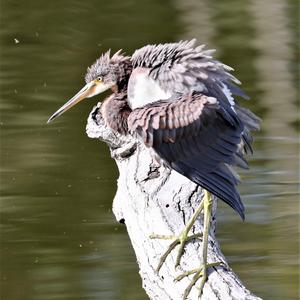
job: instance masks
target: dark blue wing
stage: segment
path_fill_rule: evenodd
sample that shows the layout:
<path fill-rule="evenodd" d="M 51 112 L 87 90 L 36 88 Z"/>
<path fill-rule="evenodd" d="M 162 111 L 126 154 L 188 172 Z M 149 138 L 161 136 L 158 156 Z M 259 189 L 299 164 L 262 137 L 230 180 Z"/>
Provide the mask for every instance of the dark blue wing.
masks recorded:
<path fill-rule="evenodd" d="M 172 168 L 212 193 L 231 206 L 244 220 L 244 208 L 237 190 L 238 178 L 230 166 L 239 166 L 247 169 L 247 164 L 242 155 L 241 150 L 242 135 L 244 128 L 243 124 L 232 109 L 228 110 L 223 108 L 216 99 L 202 94 L 194 93 L 194 94 L 170 101 L 159 101 L 135 110 L 129 115 L 128 124 L 130 130 L 135 132 L 141 137 L 145 144 L 153 148 L 160 157 Z"/>

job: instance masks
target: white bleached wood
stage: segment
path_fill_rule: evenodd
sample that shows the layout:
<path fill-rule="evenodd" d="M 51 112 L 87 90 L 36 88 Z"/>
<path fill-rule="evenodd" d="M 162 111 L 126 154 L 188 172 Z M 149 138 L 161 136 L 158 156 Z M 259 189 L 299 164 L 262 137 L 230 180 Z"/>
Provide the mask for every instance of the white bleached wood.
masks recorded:
<path fill-rule="evenodd" d="M 144 288 L 150 299 L 171 300 L 181 299 L 185 289 L 190 282 L 190 278 L 186 278 L 179 282 L 174 281 L 175 277 L 185 271 L 199 267 L 201 260 L 201 240 L 195 240 L 187 245 L 179 267 L 175 270 L 174 266 L 177 250 L 173 251 L 166 261 L 158 275 L 154 272 L 160 258 L 171 241 L 150 239 L 149 235 L 153 233 L 169 235 L 179 234 L 199 203 L 203 192 L 201 188 L 176 172 L 158 164 L 145 146 L 133 138 L 121 136 L 106 126 L 99 112 L 100 103 L 93 110 L 88 118 L 87 133 L 89 137 L 100 139 L 109 145 L 111 153 L 117 164 L 119 171 L 118 187 L 113 203 L 113 211 L 118 221 L 125 222 L 129 236 L 135 252 Z M 213 206 L 213 215 L 209 241 L 208 262 L 223 261 L 226 267 L 217 267 L 209 272 L 209 278 L 204 286 L 202 298 L 211 300 L 220 299 L 239 299 L 256 300 L 260 299 L 247 290 L 236 275 L 228 266 L 225 258 L 221 252 L 214 233 L 216 226 L 216 199 Z M 202 215 L 192 230 L 195 234 L 202 231 Z M 191 292 L 188 299 L 198 299 L 198 290 L 194 287 Z"/>

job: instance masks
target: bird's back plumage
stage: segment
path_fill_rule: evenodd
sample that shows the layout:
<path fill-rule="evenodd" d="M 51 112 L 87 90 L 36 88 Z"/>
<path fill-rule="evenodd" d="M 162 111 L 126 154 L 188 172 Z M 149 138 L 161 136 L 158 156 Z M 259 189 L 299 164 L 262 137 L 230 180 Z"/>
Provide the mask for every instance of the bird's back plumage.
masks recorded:
<path fill-rule="evenodd" d="M 149 76 L 158 81 L 162 88 L 173 93 L 185 94 L 191 91 L 203 92 L 204 93 L 208 91 L 207 80 L 214 80 L 219 89 L 224 88 L 223 84 L 230 85 L 233 83 L 240 84 L 239 80 L 231 74 L 232 68 L 218 61 L 213 59 L 212 54 L 215 50 L 209 49 L 205 49 L 205 45 L 195 46 L 196 39 L 189 41 L 181 41 L 177 43 L 172 43 L 153 45 L 148 45 L 137 50 L 133 53 L 132 58 L 133 67 L 142 67 L 151 69 Z M 243 93 L 237 87 L 232 93 Z"/>
<path fill-rule="evenodd" d="M 200 185 L 220 198 L 233 208 L 244 218 L 244 208 L 236 187 L 239 181 L 237 175 L 231 166 L 248 167 L 243 155 L 244 150 L 251 152 L 252 137 L 250 131 L 259 129 L 259 119 L 251 112 L 234 103 L 234 94 L 246 97 L 242 90 L 236 86 L 241 83 L 229 72 L 234 69 L 212 58 L 213 50 L 204 50 L 204 46 L 195 46 L 195 40 L 167 44 L 149 45 L 135 51 L 132 57 L 133 68 L 143 68 L 148 70 L 148 76 L 158 84 L 166 92 L 172 94 L 169 99 L 150 103 L 133 111 L 129 116 L 128 123 L 130 131 L 137 133 L 146 145 L 152 147 L 161 158 L 172 168 Z"/>

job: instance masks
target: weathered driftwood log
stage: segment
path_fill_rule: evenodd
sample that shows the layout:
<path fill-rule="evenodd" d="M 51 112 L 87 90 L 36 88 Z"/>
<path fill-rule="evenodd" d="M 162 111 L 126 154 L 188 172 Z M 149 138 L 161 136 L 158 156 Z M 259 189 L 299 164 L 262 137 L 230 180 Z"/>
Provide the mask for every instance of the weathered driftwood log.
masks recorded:
<path fill-rule="evenodd" d="M 118 221 L 125 224 L 136 255 L 144 288 L 150 299 L 158 299 L 162 300 L 173 299 L 182 299 L 184 291 L 190 282 L 192 275 L 179 281 L 174 280 L 179 274 L 199 267 L 201 263 L 201 250 L 202 244 L 200 239 L 191 241 L 187 244 L 179 267 L 175 270 L 174 266 L 177 253 L 177 248 L 171 252 L 158 275 L 155 271 L 161 256 L 170 244 L 171 240 L 150 239 L 150 234 L 176 235 L 180 233 L 200 202 L 203 192 L 201 188 L 183 176 L 169 169 L 156 161 L 150 150 L 137 140 L 129 136 L 125 137 L 114 132 L 105 125 L 99 110 L 101 103 L 93 109 L 88 119 L 87 133 L 90 138 L 97 138 L 107 143 L 116 162 L 119 170 L 118 188 L 113 203 L 113 211 Z M 212 222 L 209 239 L 208 262 L 222 261 L 224 265 L 210 269 L 208 280 L 204 286 L 202 299 L 260 299 L 245 288 L 234 272 L 230 269 L 215 237 L 216 220 L 215 216 L 217 200 L 214 200 Z M 190 234 L 202 232 L 202 217 L 195 224 Z M 196 285 L 192 289 L 188 299 L 198 299 L 199 293 Z"/>

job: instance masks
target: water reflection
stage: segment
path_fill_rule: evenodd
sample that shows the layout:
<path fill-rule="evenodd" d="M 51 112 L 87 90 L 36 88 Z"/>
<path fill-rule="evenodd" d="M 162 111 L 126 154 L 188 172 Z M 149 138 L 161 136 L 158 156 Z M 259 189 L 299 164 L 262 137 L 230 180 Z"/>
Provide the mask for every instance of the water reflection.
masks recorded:
<path fill-rule="evenodd" d="M 266 299 L 297 299 L 298 283 L 298 214 L 298 152 L 299 142 L 296 130 L 299 121 L 297 113 L 297 45 L 296 2 L 288 1 L 201 1 L 191 0 L 183 2 L 177 0 L 165 2 L 151 1 L 95 1 L 83 2 L 78 0 L 54 2 L 8 0 L 1 4 L 1 100 L 0 104 L 1 152 L 1 297 L 7 299 L 147 299 L 142 289 L 133 252 L 124 228 L 116 223 L 110 209 L 116 186 L 117 171 L 105 145 L 87 138 L 84 131 L 87 116 L 96 99 L 81 104 L 49 127 L 45 123 L 51 113 L 71 96 L 82 86 L 85 69 L 100 53 L 108 48 L 115 50 L 122 47 L 129 52 L 143 44 L 195 37 L 218 50 L 216 56 L 234 67 L 246 90 L 253 100 L 245 104 L 264 119 L 263 130 L 256 135 L 255 154 L 251 159 L 251 171 L 241 173 L 244 181 L 240 188 L 247 210 L 247 222 L 243 223 L 224 205 L 220 203 L 218 235 L 223 249 L 233 268 L 251 290 Z"/>

